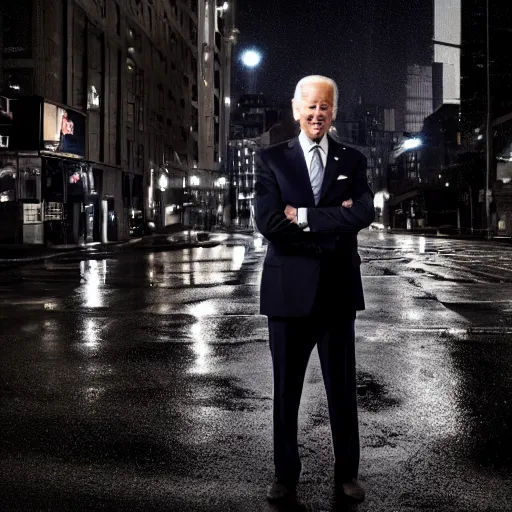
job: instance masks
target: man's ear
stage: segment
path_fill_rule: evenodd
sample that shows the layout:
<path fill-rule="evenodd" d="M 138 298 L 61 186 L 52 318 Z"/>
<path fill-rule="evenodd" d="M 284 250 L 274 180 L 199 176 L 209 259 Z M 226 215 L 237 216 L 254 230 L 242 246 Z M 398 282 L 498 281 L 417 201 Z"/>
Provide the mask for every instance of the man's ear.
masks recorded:
<path fill-rule="evenodd" d="M 293 116 L 295 121 L 299 121 L 300 119 L 300 108 L 298 104 L 294 98 L 292 101 L 292 106 Z"/>

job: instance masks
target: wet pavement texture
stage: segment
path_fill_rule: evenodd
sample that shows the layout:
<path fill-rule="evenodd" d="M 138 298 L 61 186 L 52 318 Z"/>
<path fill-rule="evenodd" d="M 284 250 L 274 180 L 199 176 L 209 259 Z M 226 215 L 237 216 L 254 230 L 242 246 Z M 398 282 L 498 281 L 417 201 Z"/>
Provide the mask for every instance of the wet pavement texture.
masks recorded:
<path fill-rule="evenodd" d="M 265 490 L 273 475 L 271 419 L 272 407 L 271 362 L 268 346 L 266 318 L 258 314 L 258 287 L 265 247 L 249 237 L 225 237 L 219 246 L 165 251 L 126 251 L 121 254 L 73 255 L 0 271 L 0 510 L 239 511 L 303 510 L 308 511 L 508 511 L 512 509 L 512 453 L 509 440 L 512 422 L 512 247 L 497 243 L 420 237 L 364 231 L 359 237 L 367 309 L 357 319 L 358 392 L 362 454 L 359 479 L 367 491 L 367 500 L 357 507 L 333 503 L 331 443 L 326 402 L 317 354 L 313 353 L 308 369 L 301 408 L 299 435 L 303 467 L 297 505 L 272 506 L 265 501 Z"/>

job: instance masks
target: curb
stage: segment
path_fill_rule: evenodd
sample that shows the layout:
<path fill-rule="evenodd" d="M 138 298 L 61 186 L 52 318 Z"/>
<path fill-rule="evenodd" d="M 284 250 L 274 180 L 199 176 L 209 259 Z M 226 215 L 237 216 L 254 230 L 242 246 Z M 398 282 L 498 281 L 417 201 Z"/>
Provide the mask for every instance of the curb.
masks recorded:
<path fill-rule="evenodd" d="M 407 235 L 411 236 L 433 238 L 442 239 L 465 240 L 469 240 L 487 242 L 492 242 L 501 243 L 512 244 L 512 237 L 499 236 L 490 238 L 488 238 L 481 236 L 476 236 L 457 234 L 448 234 L 438 233 L 401 230 L 389 230 L 385 231 L 379 231 L 387 234 L 396 235 Z"/>

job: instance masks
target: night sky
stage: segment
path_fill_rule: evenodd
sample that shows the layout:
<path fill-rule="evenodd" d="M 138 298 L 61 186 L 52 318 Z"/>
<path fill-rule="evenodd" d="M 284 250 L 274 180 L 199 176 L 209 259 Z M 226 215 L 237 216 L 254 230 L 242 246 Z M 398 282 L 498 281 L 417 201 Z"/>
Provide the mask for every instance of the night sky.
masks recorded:
<path fill-rule="evenodd" d="M 396 97 L 397 77 L 407 62 L 426 64 L 429 58 L 428 50 L 431 39 L 429 11 L 433 0 L 330 0 L 302 2 L 295 0 L 240 0 L 237 7 L 237 27 L 240 32 L 235 50 L 234 83 L 234 93 L 247 92 L 247 71 L 241 66 L 239 56 L 245 48 L 255 47 L 263 53 L 263 59 L 256 73 L 256 88 L 274 102 L 288 102 L 292 96 L 296 82 L 302 77 L 309 74 L 322 74 L 332 77 L 338 84 L 340 91 L 340 111 L 360 97 L 365 101 L 392 107 Z"/>

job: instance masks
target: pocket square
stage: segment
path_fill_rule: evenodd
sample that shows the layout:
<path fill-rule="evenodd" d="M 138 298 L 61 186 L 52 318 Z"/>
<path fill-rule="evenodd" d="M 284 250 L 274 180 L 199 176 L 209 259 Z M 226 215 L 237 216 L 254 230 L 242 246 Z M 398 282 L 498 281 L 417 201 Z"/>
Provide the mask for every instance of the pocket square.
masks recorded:
<path fill-rule="evenodd" d="M 337 180 L 341 180 L 349 178 L 345 175 L 340 174 L 337 178 Z"/>

